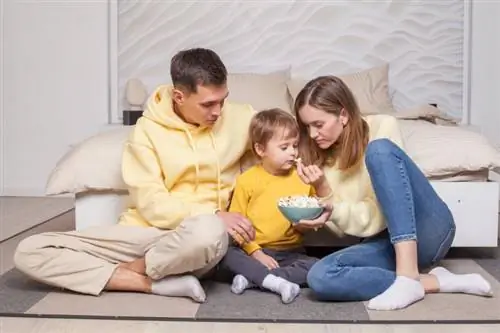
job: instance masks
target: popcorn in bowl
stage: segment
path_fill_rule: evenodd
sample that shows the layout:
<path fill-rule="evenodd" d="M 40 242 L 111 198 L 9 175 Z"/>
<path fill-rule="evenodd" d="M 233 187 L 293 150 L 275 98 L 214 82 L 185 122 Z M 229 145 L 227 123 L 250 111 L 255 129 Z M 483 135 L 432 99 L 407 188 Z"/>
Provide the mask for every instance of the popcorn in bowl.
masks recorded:
<path fill-rule="evenodd" d="M 304 195 L 297 195 L 293 196 L 289 196 L 283 197 L 278 200 L 278 208 L 283 215 L 292 223 L 298 223 L 302 220 L 311 220 L 316 218 L 321 215 L 325 208 L 321 204 L 318 198 Z"/>
<path fill-rule="evenodd" d="M 306 208 L 318 208 L 322 207 L 319 200 L 315 197 L 306 196 L 302 195 L 297 195 L 299 196 L 288 196 L 280 198 L 278 202 L 278 206 L 283 207 Z"/>

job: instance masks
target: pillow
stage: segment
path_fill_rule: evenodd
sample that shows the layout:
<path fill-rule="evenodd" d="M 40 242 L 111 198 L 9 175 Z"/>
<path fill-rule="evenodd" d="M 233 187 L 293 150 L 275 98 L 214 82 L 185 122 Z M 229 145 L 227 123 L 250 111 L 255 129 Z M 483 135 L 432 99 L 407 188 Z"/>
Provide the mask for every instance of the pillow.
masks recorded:
<path fill-rule="evenodd" d="M 387 64 L 381 66 L 354 73 L 342 75 L 336 75 L 349 87 L 356 99 L 361 112 L 364 114 L 391 113 L 396 112 L 391 100 L 389 93 L 389 83 L 388 77 L 389 65 Z M 302 78 L 293 78 L 287 82 L 288 89 L 294 102 L 300 91 L 309 80 Z"/>
<path fill-rule="evenodd" d="M 87 139 L 74 146 L 68 153 L 63 156 L 49 176 L 46 188 L 46 195 L 54 195 L 68 193 L 75 193 L 84 192 L 88 190 L 113 190 L 111 191 L 127 190 L 126 186 L 122 178 L 121 165 L 123 146 L 134 126 L 124 126 L 119 128 L 103 132 Z"/>
<path fill-rule="evenodd" d="M 427 176 L 443 176 L 452 175 L 466 171 L 476 171 L 500 167 L 500 153 L 494 149 L 483 135 L 470 131 L 458 126 L 440 126 L 421 120 L 405 120 L 399 119 L 400 126 L 406 150 Z M 85 192 L 90 190 L 97 191 L 113 191 L 120 192 L 128 191 L 122 177 L 121 168 L 122 148 L 130 133 L 132 126 L 123 126 L 93 136 L 76 145 L 59 161 L 49 177 L 45 194 L 50 195 Z"/>
<path fill-rule="evenodd" d="M 122 149 L 132 127 L 120 127 L 88 138 L 71 149 L 58 163 L 50 175 L 46 188 L 46 195 L 84 192 L 90 190 L 113 191 L 128 190 L 122 178 L 121 167 Z M 286 83 L 289 78 L 289 69 L 264 74 L 256 73 L 234 73 L 228 75 L 228 86 L 230 91 L 229 102 L 251 104 L 254 109 L 259 110 L 278 107 L 290 113 L 290 98 Z"/>
<path fill-rule="evenodd" d="M 480 134 L 459 126 L 448 126 L 436 125 L 423 120 L 398 120 L 404 142 L 405 149 L 409 155 L 428 177 L 437 176 L 448 176 L 464 172 L 471 172 L 494 168 L 500 166 L 500 154 L 489 142 L 486 137 Z"/>
<path fill-rule="evenodd" d="M 291 112 L 290 104 L 291 100 L 287 86 L 287 82 L 290 77 L 288 69 L 264 74 L 252 73 L 232 73 L 228 74 L 228 82 L 229 94 L 228 101 L 236 103 L 249 104 L 258 111 L 271 108 L 280 108 L 288 112 Z"/>

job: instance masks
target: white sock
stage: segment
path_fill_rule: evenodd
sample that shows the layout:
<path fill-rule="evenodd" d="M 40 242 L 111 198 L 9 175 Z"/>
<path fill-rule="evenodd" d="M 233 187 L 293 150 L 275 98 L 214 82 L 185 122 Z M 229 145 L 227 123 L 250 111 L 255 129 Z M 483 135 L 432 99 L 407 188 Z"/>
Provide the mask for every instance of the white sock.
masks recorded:
<path fill-rule="evenodd" d="M 385 291 L 379 295 L 371 299 L 368 304 L 367 307 L 372 310 L 391 310 L 402 309 L 424 298 L 425 294 L 425 290 L 418 280 L 416 280 L 403 276 L 397 276 L 392 285 Z"/>
<path fill-rule="evenodd" d="M 254 284 L 250 282 L 247 278 L 242 275 L 238 274 L 233 279 L 231 287 L 231 291 L 236 294 L 241 294 L 247 289 L 254 287 Z"/>
<path fill-rule="evenodd" d="M 429 272 L 429 274 L 436 276 L 440 287 L 440 292 L 447 293 L 462 293 L 483 296 L 493 296 L 492 288 L 489 282 L 480 275 L 475 273 L 471 274 L 456 274 L 452 273 L 443 267 L 436 267 Z"/>
<path fill-rule="evenodd" d="M 287 280 L 277 276 L 269 274 L 264 278 L 262 285 L 263 287 L 280 295 L 283 303 L 287 304 L 293 302 L 300 292 L 300 286 Z"/>
<path fill-rule="evenodd" d="M 157 281 L 153 281 L 152 286 L 152 293 L 157 295 L 177 297 L 190 297 L 195 301 L 201 303 L 206 300 L 206 295 L 198 279 L 191 275 L 186 275 L 182 276 L 177 276 L 167 277 Z"/>

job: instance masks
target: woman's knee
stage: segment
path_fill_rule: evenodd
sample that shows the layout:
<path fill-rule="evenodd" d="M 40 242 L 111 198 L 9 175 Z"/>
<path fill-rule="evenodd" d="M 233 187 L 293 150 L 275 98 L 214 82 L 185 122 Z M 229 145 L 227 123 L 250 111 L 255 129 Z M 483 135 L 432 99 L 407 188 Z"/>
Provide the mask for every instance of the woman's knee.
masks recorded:
<path fill-rule="evenodd" d="M 387 156 L 400 152 L 400 148 L 393 142 L 389 139 L 385 138 L 380 138 L 382 139 L 377 139 L 372 141 L 368 143 L 365 154 L 365 162 L 369 163 L 375 160 L 380 159 L 386 160 Z"/>
<path fill-rule="evenodd" d="M 322 293 L 324 288 L 327 277 L 327 266 L 321 261 L 316 262 L 309 270 L 307 274 L 307 283 L 310 289 L 314 291 L 315 293 L 320 294 Z"/>
<path fill-rule="evenodd" d="M 308 286 L 319 300 L 340 300 L 344 299 L 345 290 L 347 289 L 349 285 L 347 281 L 342 281 L 342 272 L 346 267 L 339 265 L 337 258 L 329 258 L 329 260 L 324 259 L 317 262 L 312 266 L 307 275 L 307 282 Z"/>

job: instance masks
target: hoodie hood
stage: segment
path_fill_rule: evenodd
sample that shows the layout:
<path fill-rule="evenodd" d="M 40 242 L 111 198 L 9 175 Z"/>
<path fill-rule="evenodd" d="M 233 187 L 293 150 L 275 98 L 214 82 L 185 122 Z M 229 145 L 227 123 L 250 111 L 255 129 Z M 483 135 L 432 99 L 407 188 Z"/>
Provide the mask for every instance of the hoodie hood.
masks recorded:
<path fill-rule="evenodd" d="M 195 138 L 202 135 L 209 135 L 214 151 L 214 155 L 218 157 L 217 150 L 217 145 L 211 128 L 207 127 L 196 126 L 185 122 L 174 112 L 173 104 L 172 91 L 173 87 L 170 85 L 160 85 L 153 93 L 147 102 L 146 107 L 143 113 L 143 117 L 146 118 L 167 128 L 184 132 L 188 141 L 190 147 L 197 158 L 193 166 L 196 173 L 195 192 L 199 187 L 200 161 L 200 157 L 198 153 Z M 221 171 L 220 162 L 217 158 L 217 186 L 218 210 L 222 209 L 221 204 Z"/>
<path fill-rule="evenodd" d="M 174 111 L 173 104 L 172 91 L 173 87 L 169 85 L 161 85 L 156 89 L 148 100 L 143 115 L 144 117 L 161 125 L 170 129 L 174 129 L 183 131 L 199 129 L 199 127 L 184 122 Z"/>

